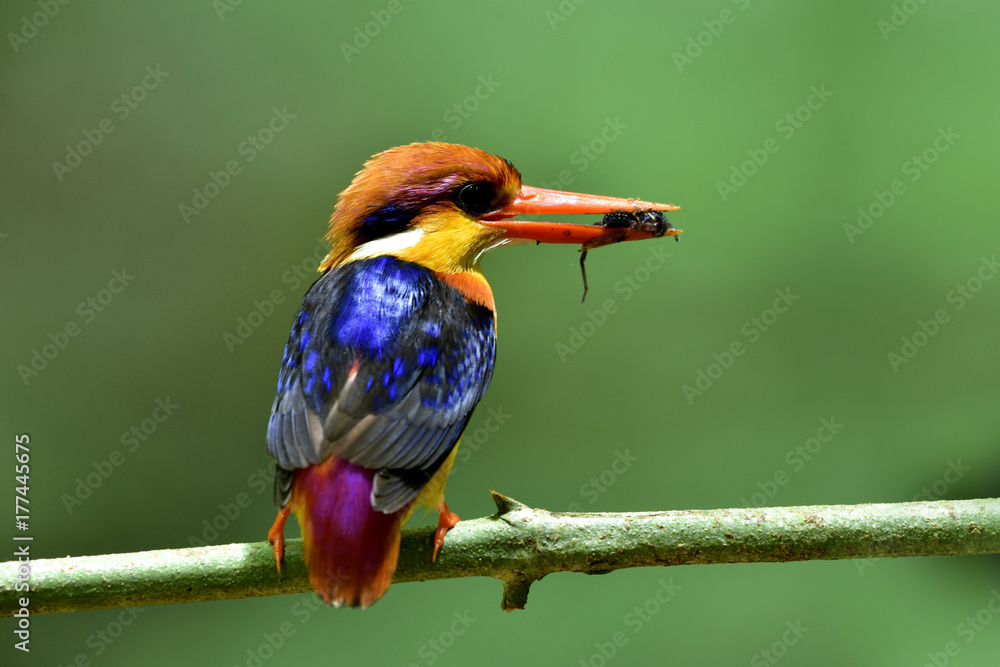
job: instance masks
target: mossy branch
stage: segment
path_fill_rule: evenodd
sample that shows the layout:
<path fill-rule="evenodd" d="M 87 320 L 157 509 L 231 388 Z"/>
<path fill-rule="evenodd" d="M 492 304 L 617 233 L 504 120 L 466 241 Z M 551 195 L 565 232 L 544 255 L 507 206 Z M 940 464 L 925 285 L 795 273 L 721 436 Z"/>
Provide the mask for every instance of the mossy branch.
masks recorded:
<path fill-rule="evenodd" d="M 765 562 L 1000 553 L 1000 499 L 990 499 L 882 504 L 674 511 L 667 512 L 570 514 L 534 509 L 494 492 L 497 515 L 462 522 L 450 532 L 436 563 L 431 561 L 433 527 L 405 529 L 395 583 L 475 576 L 493 577 L 504 581 L 503 609 L 523 609 L 531 583 L 551 573 L 566 571 L 600 574 L 623 568 L 693 564 Z M 19 598 L 28 597 L 30 613 L 47 613 L 307 592 L 311 590 L 302 558 L 301 540 L 288 540 L 282 574 L 276 572 L 270 546 L 267 542 L 31 561 L 29 592 L 16 592 L 19 562 L 0 564 L 0 615 L 11 616 L 19 607 Z"/>

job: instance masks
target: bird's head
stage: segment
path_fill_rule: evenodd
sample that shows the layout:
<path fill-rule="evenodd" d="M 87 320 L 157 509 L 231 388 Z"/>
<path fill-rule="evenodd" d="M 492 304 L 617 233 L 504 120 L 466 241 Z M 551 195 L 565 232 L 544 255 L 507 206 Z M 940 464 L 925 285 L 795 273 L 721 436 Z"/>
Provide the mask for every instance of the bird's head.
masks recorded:
<path fill-rule="evenodd" d="M 347 261 L 387 255 L 419 263 L 440 273 L 459 273 L 477 268 L 480 257 L 490 249 L 503 245 L 533 242 L 590 244 L 604 235 L 621 234 L 621 230 L 608 230 L 601 226 L 509 220 L 514 216 L 536 214 L 602 214 L 614 211 L 676 210 L 676 206 L 641 201 L 557 191 L 523 185 L 518 171 L 507 160 L 478 149 L 454 144 L 427 142 L 396 147 L 373 156 L 356 175 L 349 187 L 340 194 L 327 237 L 332 249 L 319 268 L 325 270 Z M 650 232 L 630 229 L 622 240 L 649 238 Z"/>

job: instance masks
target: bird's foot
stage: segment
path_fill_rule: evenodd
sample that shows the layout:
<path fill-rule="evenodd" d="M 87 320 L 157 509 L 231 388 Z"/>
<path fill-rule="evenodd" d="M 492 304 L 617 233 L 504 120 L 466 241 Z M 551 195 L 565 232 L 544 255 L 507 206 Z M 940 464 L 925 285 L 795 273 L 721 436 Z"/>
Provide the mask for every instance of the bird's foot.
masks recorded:
<path fill-rule="evenodd" d="M 273 524 L 268 533 L 268 542 L 273 545 L 273 552 L 279 575 L 281 571 L 281 563 L 284 553 L 284 538 L 283 534 L 284 526 L 290 511 L 290 507 L 285 507 L 279 511 Z"/>
<path fill-rule="evenodd" d="M 459 516 L 449 510 L 446 503 L 443 500 L 438 508 L 439 517 L 438 526 L 435 532 L 434 541 L 434 550 L 431 562 L 435 561 L 439 551 L 444 543 L 445 536 L 449 530 L 453 528 L 460 521 Z"/>

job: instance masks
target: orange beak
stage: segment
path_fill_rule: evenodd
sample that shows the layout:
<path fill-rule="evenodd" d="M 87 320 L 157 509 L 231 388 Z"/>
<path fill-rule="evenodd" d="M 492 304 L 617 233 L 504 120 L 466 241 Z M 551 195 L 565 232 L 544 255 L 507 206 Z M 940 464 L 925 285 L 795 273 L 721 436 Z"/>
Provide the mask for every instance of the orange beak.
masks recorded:
<path fill-rule="evenodd" d="M 504 229 L 506 233 L 505 238 L 531 240 L 548 243 L 588 244 L 591 248 L 601 245 L 600 240 L 604 239 L 608 242 L 653 238 L 652 232 L 639 229 L 606 228 L 599 224 L 594 225 L 513 220 L 505 219 L 517 215 L 548 214 L 603 214 L 619 211 L 639 212 L 644 211 L 667 211 L 680 210 L 679 206 L 637 200 L 559 191 L 522 185 L 519 195 L 507 206 L 480 219 L 483 224 Z M 683 230 L 668 230 L 665 235 L 677 235 Z"/>

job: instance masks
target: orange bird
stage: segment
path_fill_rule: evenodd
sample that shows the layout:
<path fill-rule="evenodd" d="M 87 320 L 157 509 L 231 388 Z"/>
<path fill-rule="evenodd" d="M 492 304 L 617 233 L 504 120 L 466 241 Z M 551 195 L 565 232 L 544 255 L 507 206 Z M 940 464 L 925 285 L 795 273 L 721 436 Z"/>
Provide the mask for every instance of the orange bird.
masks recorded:
<path fill-rule="evenodd" d="M 496 316 L 493 294 L 479 267 L 482 254 L 500 246 L 534 242 L 567 243 L 595 247 L 611 241 L 651 238 L 654 234 L 638 225 L 629 228 L 510 220 L 520 214 L 595 214 L 676 210 L 670 205 L 523 186 L 519 172 L 507 160 L 474 148 L 446 143 L 418 143 L 389 149 L 371 158 L 339 197 L 327 235 L 332 248 L 318 269 L 322 275 L 306 294 L 286 345 L 267 434 L 268 453 L 276 460 L 274 495 L 279 514 L 268 535 L 279 569 L 283 553 L 283 526 L 290 510 L 298 516 L 311 583 L 325 603 L 365 608 L 386 592 L 397 564 L 402 526 L 418 505 L 438 509 L 439 521 L 434 540 L 434 559 L 458 517 L 444 503 L 444 489 L 460 437 L 494 373 Z"/>

